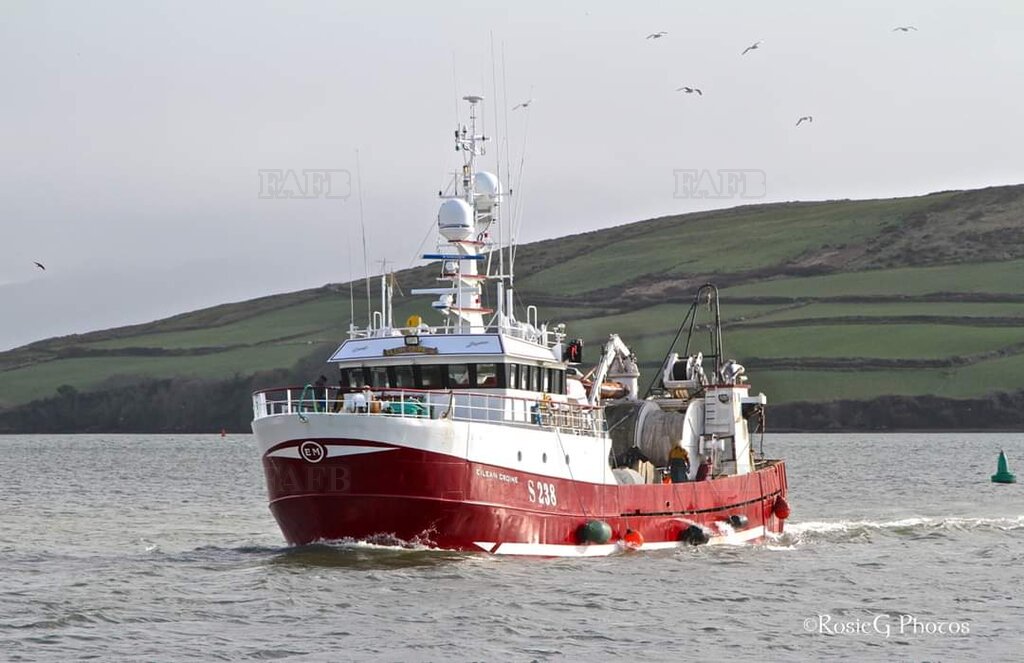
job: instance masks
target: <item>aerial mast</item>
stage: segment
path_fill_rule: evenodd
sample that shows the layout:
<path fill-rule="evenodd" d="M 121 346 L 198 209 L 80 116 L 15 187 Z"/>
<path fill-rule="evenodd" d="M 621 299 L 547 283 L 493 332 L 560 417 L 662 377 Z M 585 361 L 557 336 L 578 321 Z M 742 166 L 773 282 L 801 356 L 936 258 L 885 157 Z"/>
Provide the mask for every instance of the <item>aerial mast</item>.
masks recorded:
<path fill-rule="evenodd" d="M 489 138 L 478 131 L 479 107 L 484 97 L 469 94 L 463 98 L 469 105 L 469 125 L 458 126 L 455 131 L 455 149 L 464 155 L 460 181 L 461 189 L 457 186 L 454 195 L 445 196 L 438 213 L 439 232 L 451 248 L 445 247 L 435 254 L 425 254 L 424 259 L 441 261 L 442 269 L 441 280 L 451 281 L 451 287 L 412 290 L 413 294 L 434 294 L 440 297 L 431 305 L 455 322 L 448 323 L 455 333 L 480 332 L 485 331 L 484 316 L 494 311 L 483 308 L 481 300 L 482 291 L 481 282 L 487 279 L 487 274 L 480 274 L 479 265 L 487 257 L 481 252 L 499 197 L 497 178 L 491 174 L 476 171 L 476 158 L 486 153 L 484 144 Z"/>

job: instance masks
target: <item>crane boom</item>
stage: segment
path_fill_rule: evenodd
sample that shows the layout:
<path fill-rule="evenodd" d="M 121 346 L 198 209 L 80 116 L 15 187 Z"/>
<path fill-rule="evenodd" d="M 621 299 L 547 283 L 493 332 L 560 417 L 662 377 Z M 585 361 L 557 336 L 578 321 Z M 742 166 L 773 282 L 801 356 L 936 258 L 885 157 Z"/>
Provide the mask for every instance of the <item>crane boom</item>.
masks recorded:
<path fill-rule="evenodd" d="M 637 398 L 637 381 L 639 374 L 635 355 L 624 343 L 617 334 L 610 334 L 608 340 L 602 350 L 602 355 L 593 375 L 593 380 L 588 397 L 588 402 L 591 406 L 596 404 L 600 395 L 601 386 L 615 362 L 619 361 L 620 369 L 615 376 L 626 378 L 624 385 L 627 390 L 627 398 L 634 400 Z"/>

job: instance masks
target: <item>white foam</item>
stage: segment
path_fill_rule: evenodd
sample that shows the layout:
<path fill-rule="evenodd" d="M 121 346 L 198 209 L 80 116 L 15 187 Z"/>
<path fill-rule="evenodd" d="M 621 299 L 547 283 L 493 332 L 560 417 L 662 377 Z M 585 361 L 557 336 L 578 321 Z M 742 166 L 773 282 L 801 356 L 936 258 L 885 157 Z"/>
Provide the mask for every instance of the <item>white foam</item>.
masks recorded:
<path fill-rule="evenodd" d="M 865 529 L 879 530 L 921 527 L 935 529 L 962 529 L 993 528 L 1005 530 L 1013 530 L 1024 527 L 1024 515 L 1013 517 L 1004 517 L 994 518 L 950 516 L 946 517 L 913 517 L 884 521 L 862 520 L 814 521 L 790 523 L 785 524 L 785 534 L 826 533 Z"/>
<path fill-rule="evenodd" d="M 309 545 L 320 545 L 333 548 L 354 549 L 385 550 L 401 551 L 421 548 L 426 549 L 430 548 L 421 544 L 414 544 L 395 539 L 393 543 L 383 543 L 383 537 L 377 541 L 361 539 L 357 539 L 345 537 L 337 539 L 320 539 Z"/>

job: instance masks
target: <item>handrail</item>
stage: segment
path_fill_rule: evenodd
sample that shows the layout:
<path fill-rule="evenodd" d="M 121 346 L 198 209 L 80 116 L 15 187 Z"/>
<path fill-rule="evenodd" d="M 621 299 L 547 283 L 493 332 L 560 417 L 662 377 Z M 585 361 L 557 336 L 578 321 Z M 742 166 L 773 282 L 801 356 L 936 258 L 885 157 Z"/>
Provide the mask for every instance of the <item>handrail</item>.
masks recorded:
<path fill-rule="evenodd" d="M 432 394 L 477 396 L 497 399 L 520 400 L 540 403 L 545 402 L 551 402 L 568 405 L 583 410 L 596 410 L 603 409 L 602 405 L 592 405 L 565 400 L 557 400 L 565 395 L 543 393 L 540 397 L 533 398 L 525 396 L 509 395 L 483 391 L 474 391 L 462 389 L 422 389 L 407 387 L 377 387 L 368 385 L 364 387 L 341 387 L 328 385 L 322 388 L 331 393 L 360 393 L 367 390 L 374 392 L 409 392 L 417 394 Z M 288 390 L 302 390 L 305 386 L 297 385 L 278 386 L 254 391 L 252 396 L 274 392 L 282 392 Z"/>
<path fill-rule="evenodd" d="M 302 406 L 306 400 L 307 392 L 313 392 L 313 406 L 316 411 L 316 401 L 314 389 L 312 384 L 306 383 L 303 387 L 299 398 L 298 405 L 301 411 Z"/>
<path fill-rule="evenodd" d="M 307 391 L 312 389 L 312 384 L 307 383 L 302 389 L 298 402 L 297 413 L 299 417 L 304 423 L 308 420 L 303 413 L 303 405 L 305 401 Z M 315 412 L 317 410 L 317 406 L 314 392 L 313 408 Z M 288 403 L 292 401 L 290 392 L 288 395 Z"/>
<path fill-rule="evenodd" d="M 298 415 L 303 422 L 308 422 L 307 414 L 318 413 L 330 416 L 370 416 L 441 419 L 485 422 L 514 426 L 558 430 L 569 434 L 606 437 L 606 429 L 603 408 L 564 400 L 554 400 L 549 394 L 539 398 L 457 390 L 431 390 L 395 388 L 359 389 L 343 389 L 336 387 L 314 388 L 308 385 L 302 387 L 285 387 L 260 390 L 253 394 L 254 420 L 277 415 Z M 305 394 L 313 388 L 312 400 Z M 301 389 L 299 397 L 294 394 Z"/>

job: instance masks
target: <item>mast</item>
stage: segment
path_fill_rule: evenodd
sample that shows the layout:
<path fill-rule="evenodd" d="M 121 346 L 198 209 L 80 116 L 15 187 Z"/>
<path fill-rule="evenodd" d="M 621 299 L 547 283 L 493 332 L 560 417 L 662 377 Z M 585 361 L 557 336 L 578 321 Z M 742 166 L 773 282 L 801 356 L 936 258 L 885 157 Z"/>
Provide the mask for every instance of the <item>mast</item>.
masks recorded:
<path fill-rule="evenodd" d="M 486 330 L 485 317 L 494 311 L 482 305 L 483 284 L 491 275 L 481 273 L 480 263 L 487 259 L 486 253 L 492 244 L 488 231 L 495 219 L 501 196 L 500 185 L 496 176 L 476 169 L 476 158 L 486 155 L 485 142 L 490 139 L 478 131 L 479 110 L 483 97 L 470 95 L 463 98 L 469 105 L 469 125 L 458 126 L 455 131 L 455 150 L 462 153 L 463 163 L 457 187 L 452 195 L 443 195 L 438 215 L 438 228 L 443 241 L 439 242 L 438 252 L 423 255 L 424 259 L 441 261 L 442 269 L 439 280 L 451 283 L 448 287 L 413 289 L 411 294 L 427 294 L 439 296 L 432 306 L 447 317 L 447 331 L 454 333 L 481 333 Z"/>

